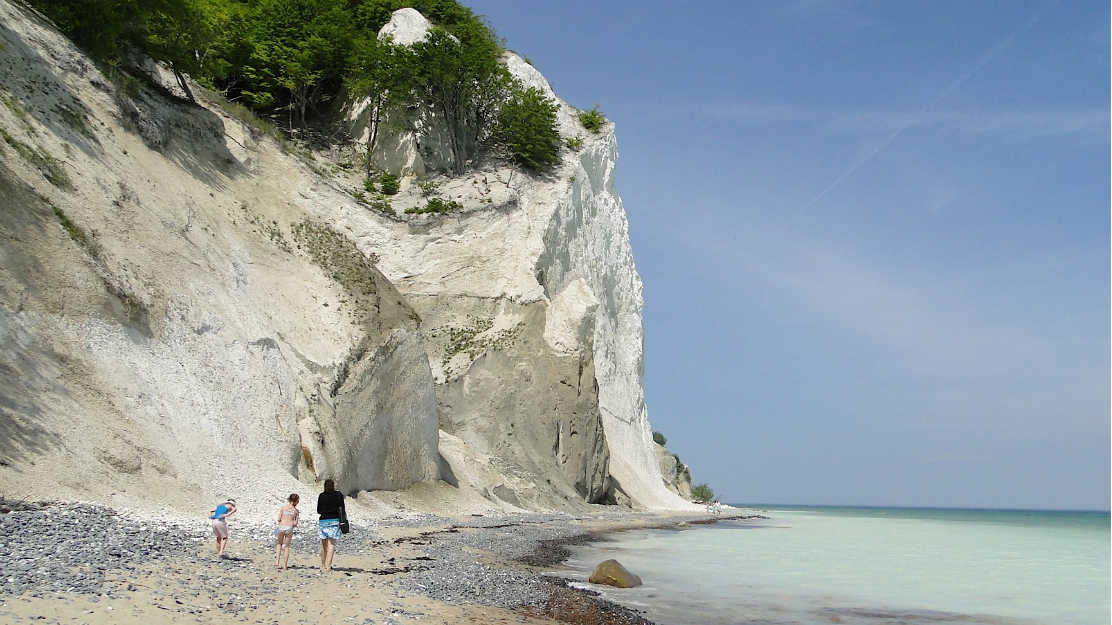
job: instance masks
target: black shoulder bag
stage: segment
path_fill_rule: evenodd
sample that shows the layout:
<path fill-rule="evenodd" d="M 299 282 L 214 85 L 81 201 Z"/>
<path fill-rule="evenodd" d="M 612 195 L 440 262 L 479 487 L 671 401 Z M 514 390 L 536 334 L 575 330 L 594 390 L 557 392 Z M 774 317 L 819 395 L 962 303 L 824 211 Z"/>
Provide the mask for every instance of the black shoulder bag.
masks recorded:
<path fill-rule="evenodd" d="M 350 531 L 350 527 L 348 519 L 346 512 L 346 508 L 341 500 L 340 510 L 339 525 L 340 530 L 342 534 L 348 534 Z"/>

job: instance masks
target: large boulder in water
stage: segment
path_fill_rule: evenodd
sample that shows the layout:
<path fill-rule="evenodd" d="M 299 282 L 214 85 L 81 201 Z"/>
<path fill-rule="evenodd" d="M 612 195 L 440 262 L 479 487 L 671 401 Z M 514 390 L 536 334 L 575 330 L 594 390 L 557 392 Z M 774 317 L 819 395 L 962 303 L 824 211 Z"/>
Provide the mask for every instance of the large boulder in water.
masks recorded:
<path fill-rule="evenodd" d="M 589 583 L 609 585 L 620 588 L 630 588 L 642 585 L 642 581 L 640 577 L 630 572 L 622 565 L 617 561 L 613 559 L 609 559 L 599 564 L 592 573 L 589 579 Z"/>

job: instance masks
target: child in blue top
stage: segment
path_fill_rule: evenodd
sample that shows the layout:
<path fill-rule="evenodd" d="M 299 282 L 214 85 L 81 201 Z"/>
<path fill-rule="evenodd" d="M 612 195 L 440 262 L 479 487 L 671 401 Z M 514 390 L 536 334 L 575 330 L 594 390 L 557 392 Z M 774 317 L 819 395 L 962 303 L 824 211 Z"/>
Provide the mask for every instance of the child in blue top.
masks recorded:
<path fill-rule="evenodd" d="M 235 499 L 230 498 L 210 511 L 209 519 L 211 520 L 211 526 L 216 538 L 216 546 L 217 556 L 221 558 L 226 558 L 224 551 L 228 538 L 228 527 L 225 519 L 236 512 L 236 504 Z"/>

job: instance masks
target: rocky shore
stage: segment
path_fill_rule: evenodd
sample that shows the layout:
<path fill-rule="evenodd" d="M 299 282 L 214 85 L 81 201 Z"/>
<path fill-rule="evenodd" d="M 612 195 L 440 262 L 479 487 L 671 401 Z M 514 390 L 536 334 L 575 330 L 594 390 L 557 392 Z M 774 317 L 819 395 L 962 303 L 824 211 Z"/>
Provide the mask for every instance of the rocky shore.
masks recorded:
<path fill-rule="evenodd" d="M 487 622 L 648 624 L 632 611 L 601 600 L 552 573 L 568 555 L 566 545 L 589 541 L 602 532 L 702 521 L 700 516 L 664 517 L 601 507 L 590 514 L 506 514 L 452 518 L 413 512 L 353 522 L 353 531 L 341 541 L 332 574 L 320 574 L 315 523 L 303 521 L 293 545 L 289 571 L 274 569 L 272 527 L 247 519 L 229 521 L 232 530 L 227 559 L 216 559 L 204 519 L 184 522 L 122 513 L 100 505 L 81 503 L 31 503 L 0 500 L 0 622 L 21 622 L 209 622 L 230 617 L 252 623 L 352 622 L 369 624 Z"/>

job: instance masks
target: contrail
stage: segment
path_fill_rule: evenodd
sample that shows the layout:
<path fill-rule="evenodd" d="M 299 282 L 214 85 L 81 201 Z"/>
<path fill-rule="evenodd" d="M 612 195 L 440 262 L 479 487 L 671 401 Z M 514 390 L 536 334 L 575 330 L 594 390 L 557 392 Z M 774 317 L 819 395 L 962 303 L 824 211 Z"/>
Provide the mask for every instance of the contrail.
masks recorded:
<path fill-rule="evenodd" d="M 942 90 L 939 94 L 920 109 L 865 157 L 850 168 L 803 207 L 793 214 L 775 230 L 766 237 L 766 241 L 778 234 L 793 221 L 811 208 L 826 195 L 862 166 L 871 160 L 904 132 L 908 128 L 918 121 L 922 116 L 946 98 L 1008 46 L 1021 34 L 1033 27 L 1047 11 L 1059 4 L 1060 0 L 1056 0 L 1037 11 L 1023 24 L 1009 34 L 979 58 L 961 75 Z"/>

